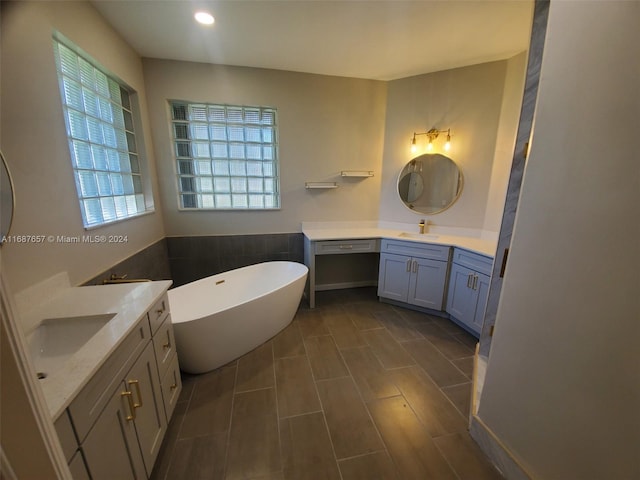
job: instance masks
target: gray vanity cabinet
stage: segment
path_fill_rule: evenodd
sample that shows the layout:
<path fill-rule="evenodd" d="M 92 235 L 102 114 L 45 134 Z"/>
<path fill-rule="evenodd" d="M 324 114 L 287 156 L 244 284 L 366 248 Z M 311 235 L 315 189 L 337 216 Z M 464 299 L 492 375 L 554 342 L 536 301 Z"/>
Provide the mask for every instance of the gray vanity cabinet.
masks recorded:
<path fill-rule="evenodd" d="M 385 299 L 439 311 L 443 310 L 444 298 L 447 276 L 450 247 L 423 243 L 384 239 L 381 244 L 380 264 L 378 284 L 378 296 Z"/>
<path fill-rule="evenodd" d="M 145 468 L 137 438 L 134 424 L 127 420 L 129 407 L 127 399 L 120 394 L 127 390 L 123 382 L 113 395 L 82 446 L 83 453 L 93 479 L 141 479 L 146 478 Z"/>
<path fill-rule="evenodd" d="M 493 259 L 479 254 L 456 248 L 454 250 L 453 261 L 450 276 L 447 303 L 447 311 L 451 317 L 477 336 L 481 333 L 489 288 L 490 275 Z"/>
<path fill-rule="evenodd" d="M 83 443 L 82 447 L 92 479 L 135 479 L 148 478 L 158 453 L 167 426 L 153 345 L 149 342 L 145 349 L 113 394 L 109 402 Z"/>
<path fill-rule="evenodd" d="M 146 479 L 150 476 L 181 389 L 180 372 L 166 293 L 146 314 L 93 375 L 56 422 L 56 428 L 71 468 L 79 473 L 74 473 L 74 478 L 82 478 L 82 470 L 94 480 L 107 480 Z"/>

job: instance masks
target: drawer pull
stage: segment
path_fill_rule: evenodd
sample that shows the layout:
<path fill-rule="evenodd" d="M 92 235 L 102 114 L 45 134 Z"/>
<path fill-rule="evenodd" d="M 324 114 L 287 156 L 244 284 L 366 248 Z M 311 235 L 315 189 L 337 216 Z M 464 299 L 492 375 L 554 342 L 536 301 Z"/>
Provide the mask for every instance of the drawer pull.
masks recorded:
<path fill-rule="evenodd" d="M 158 309 L 156 309 L 156 313 L 159 317 L 160 316 L 166 311 L 166 306 L 164 301 L 162 301 L 162 307 Z"/>
<path fill-rule="evenodd" d="M 169 386 L 170 390 L 175 390 L 177 388 L 177 384 L 175 383 Z"/>
<path fill-rule="evenodd" d="M 468 288 L 472 288 L 473 276 L 473 274 L 468 274 L 467 285 Z"/>
<path fill-rule="evenodd" d="M 407 259 L 406 270 L 408 272 L 412 271 L 411 270 L 411 259 L 409 259 L 408 261 Z"/>
<path fill-rule="evenodd" d="M 121 392 L 121 396 L 126 396 L 128 401 L 130 413 L 130 415 L 126 416 L 126 420 L 129 421 L 133 421 L 136 419 L 135 406 L 132 396 L 132 392 L 128 391 L 123 391 L 125 392 Z"/>
<path fill-rule="evenodd" d="M 477 289 L 478 277 L 479 276 L 475 275 L 473 277 L 472 289 L 475 290 Z"/>
<path fill-rule="evenodd" d="M 170 341 L 166 341 L 168 342 L 162 345 L 163 349 L 170 349 L 171 347 L 171 343 Z"/>
<path fill-rule="evenodd" d="M 133 402 L 133 409 L 138 408 L 143 406 L 143 402 L 140 389 L 139 382 L 138 380 L 130 380 L 127 382 L 130 386 L 133 385 L 135 387 L 138 399 L 138 403 Z"/>
<path fill-rule="evenodd" d="M 418 266 L 417 261 L 414 260 L 412 263 L 413 265 L 413 269 L 412 267 L 413 273 L 417 273 L 418 269 Z"/>

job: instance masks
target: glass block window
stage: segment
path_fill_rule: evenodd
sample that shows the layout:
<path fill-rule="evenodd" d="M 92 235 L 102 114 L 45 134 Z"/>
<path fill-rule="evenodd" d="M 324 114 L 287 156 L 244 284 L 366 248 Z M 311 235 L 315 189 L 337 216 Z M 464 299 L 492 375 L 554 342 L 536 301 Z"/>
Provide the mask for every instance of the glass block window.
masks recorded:
<path fill-rule="evenodd" d="M 109 223 L 140 214 L 146 210 L 139 155 L 135 136 L 130 93 L 125 86 L 67 45 L 54 40 L 54 48 L 71 158 L 84 226 L 91 227 Z"/>
<path fill-rule="evenodd" d="M 171 105 L 179 200 L 181 209 L 276 209 L 280 207 L 278 174 L 277 121 L 276 109 L 272 108 L 193 103 L 173 101 Z"/>

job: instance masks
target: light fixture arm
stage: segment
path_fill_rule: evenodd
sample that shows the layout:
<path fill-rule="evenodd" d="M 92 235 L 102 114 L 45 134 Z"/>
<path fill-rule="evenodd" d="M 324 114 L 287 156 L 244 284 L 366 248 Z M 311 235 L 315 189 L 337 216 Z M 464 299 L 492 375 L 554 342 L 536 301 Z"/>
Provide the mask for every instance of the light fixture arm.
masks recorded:
<path fill-rule="evenodd" d="M 443 130 L 439 130 L 435 128 L 431 128 L 431 129 L 425 132 L 414 132 L 411 141 L 411 148 L 413 153 L 417 150 L 416 137 L 422 135 L 426 135 L 428 138 L 428 149 L 430 149 L 433 142 L 441 134 L 447 134 L 446 139 L 445 150 L 448 150 L 450 146 L 451 136 L 450 129 Z"/>

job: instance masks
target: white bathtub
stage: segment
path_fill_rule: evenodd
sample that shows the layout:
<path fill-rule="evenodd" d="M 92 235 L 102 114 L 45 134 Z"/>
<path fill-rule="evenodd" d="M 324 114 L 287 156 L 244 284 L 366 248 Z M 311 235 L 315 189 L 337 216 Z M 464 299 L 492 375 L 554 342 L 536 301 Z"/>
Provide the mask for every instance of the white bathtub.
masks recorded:
<path fill-rule="evenodd" d="M 305 265 L 293 262 L 274 261 L 249 266 L 212 276 L 169 290 L 168 295 L 180 366 L 183 371 L 190 373 L 203 373 L 223 365 L 245 354 L 274 336 L 291 322 L 297 310 L 305 285 L 308 269 Z"/>

